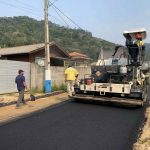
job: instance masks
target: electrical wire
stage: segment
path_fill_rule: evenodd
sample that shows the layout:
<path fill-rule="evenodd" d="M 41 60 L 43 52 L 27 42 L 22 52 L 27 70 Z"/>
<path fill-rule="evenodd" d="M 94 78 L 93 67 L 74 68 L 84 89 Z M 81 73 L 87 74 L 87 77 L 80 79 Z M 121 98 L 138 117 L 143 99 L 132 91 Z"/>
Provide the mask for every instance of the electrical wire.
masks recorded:
<path fill-rule="evenodd" d="M 33 11 L 33 7 L 34 8 L 39 11 L 42 11 L 33 6 L 23 2 L 19 0 L 14 0 L 16 3 L 16 1 L 20 4 L 24 6 L 27 6 L 25 7 L 29 9 L 30 7 L 30 11 L 32 9 Z"/>
<path fill-rule="evenodd" d="M 0 0 L 0 4 L 1 3 L 8 6 L 21 9 L 21 10 L 32 14 L 36 14 L 37 15 L 38 14 L 39 16 L 37 17 L 42 17 L 43 19 L 43 16 L 39 15 L 39 13 L 33 12 L 33 9 L 32 11 L 24 7 L 19 7 L 15 5 L 5 2 L 1 0 Z"/>
<path fill-rule="evenodd" d="M 53 3 L 52 1 L 50 5 L 49 3 L 49 7 L 51 7 L 54 3 L 58 1 L 59 0 L 54 0 Z M 50 1 L 49 2 L 50 4 Z"/>
<path fill-rule="evenodd" d="M 44 12 L 39 9 L 37 9 L 37 8 L 27 4 L 19 0 L 14 0 L 16 3 L 20 5 L 21 3 L 21 7 L 25 9 L 27 9 L 32 12 L 33 12 L 33 8 L 37 10 L 35 11 L 34 9 L 35 12 L 41 16 L 41 14 Z M 27 7 L 24 7 L 25 6 Z M 43 16 L 42 17 L 43 19 Z"/>
<path fill-rule="evenodd" d="M 53 8 L 54 10 L 61 19 L 67 26 L 68 28 L 69 26 L 69 25 L 66 21 L 59 13 L 56 9 Z"/>
<path fill-rule="evenodd" d="M 71 21 L 69 22 L 71 22 L 80 29 L 83 30 L 78 24 L 69 17 L 62 11 L 51 2 L 50 1 L 48 2 L 52 5 L 48 5 L 51 6 L 56 9 L 62 14 L 69 20 Z"/>
<path fill-rule="evenodd" d="M 21 9 L 21 11 L 27 12 L 31 14 L 35 14 L 37 16 L 38 14 L 38 17 L 42 18 L 44 17 L 40 14 L 42 13 L 36 12 L 32 12 L 34 11 L 30 8 L 18 6 L 11 4 L 7 2 L 5 2 L 1 0 L 0 0 L 0 4 L 1 3 L 8 6 L 15 8 L 17 8 Z M 49 14 L 49 17 L 55 18 L 54 19 L 59 21 L 60 22 L 62 21 L 60 20 L 52 15 Z M 22 2 L 22 4 L 23 4 L 23 3 Z M 62 23 L 63 23 L 64 22 L 62 22 Z"/>
<path fill-rule="evenodd" d="M 63 24 L 65 23 L 60 19 L 56 18 L 55 16 L 49 15 L 49 19 L 51 20 L 52 18 L 62 23 Z"/>
<path fill-rule="evenodd" d="M 43 17 L 40 12 L 34 11 L 33 13 L 33 9 L 28 7 L 21 6 L 17 6 L 4 1 L 0 0 L 0 3 L 14 8 L 18 8 L 22 10 L 20 11 L 24 11 L 27 12 L 31 14 L 38 15 L 38 17 L 43 18 Z M 59 0 L 56 0 L 52 2 L 49 1 L 50 5 L 49 3 L 49 6 L 53 6 L 52 7 L 57 14 L 63 22 L 64 23 L 65 23 L 68 28 L 69 26 L 69 25 L 65 19 L 61 16 L 59 12 L 61 12 L 61 14 L 62 14 L 68 19 L 75 25 L 79 28 L 81 29 L 82 28 L 78 25 L 70 18 L 66 15 L 59 9 L 53 4 L 57 1 Z M 60 23 L 60 20 L 54 16 L 53 16 L 49 14 L 49 17 L 55 18 L 54 19 L 59 21 Z M 17 0 L 20 4 L 28 6 L 25 4 L 26 3 L 21 2 L 18 0 Z M 29 6 L 31 5 L 27 5 Z"/>

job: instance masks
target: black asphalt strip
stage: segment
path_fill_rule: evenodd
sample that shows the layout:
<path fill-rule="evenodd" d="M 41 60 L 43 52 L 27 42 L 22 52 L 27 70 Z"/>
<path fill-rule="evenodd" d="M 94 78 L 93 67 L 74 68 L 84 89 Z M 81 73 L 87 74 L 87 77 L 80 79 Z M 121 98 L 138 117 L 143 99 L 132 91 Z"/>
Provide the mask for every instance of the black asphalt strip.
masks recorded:
<path fill-rule="evenodd" d="M 133 143 L 137 137 L 138 129 L 142 124 L 144 116 L 145 107 L 141 108 L 126 108 L 113 106 L 103 105 L 88 103 L 82 103 L 71 101 L 62 105 L 57 105 L 57 107 L 51 107 L 45 111 L 40 112 L 14 122 L 0 126 L 0 150 L 131 150 Z"/>

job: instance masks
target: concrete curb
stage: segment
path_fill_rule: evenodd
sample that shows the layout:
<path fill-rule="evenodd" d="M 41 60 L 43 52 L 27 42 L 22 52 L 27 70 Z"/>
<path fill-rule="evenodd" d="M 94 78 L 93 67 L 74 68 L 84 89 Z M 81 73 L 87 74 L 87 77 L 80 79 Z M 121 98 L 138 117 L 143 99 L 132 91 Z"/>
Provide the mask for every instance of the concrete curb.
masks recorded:
<path fill-rule="evenodd" d="M 55 91 L 57 92 L 53 92 L 48 94 L 37 96 L 36 95 L 36 100 L 38 100 L 38 99 L 47 97 L 56 95 L 64 93 L 63 91 Z M 0 107 L 2 107 L 12 105 L 17 103 L 17 101 L 11 101 L 13 102 L 5 103 L 0 103 Z M 29 99 L 25 99 L 25 101 L 30 101 L 30 97 Z"/>

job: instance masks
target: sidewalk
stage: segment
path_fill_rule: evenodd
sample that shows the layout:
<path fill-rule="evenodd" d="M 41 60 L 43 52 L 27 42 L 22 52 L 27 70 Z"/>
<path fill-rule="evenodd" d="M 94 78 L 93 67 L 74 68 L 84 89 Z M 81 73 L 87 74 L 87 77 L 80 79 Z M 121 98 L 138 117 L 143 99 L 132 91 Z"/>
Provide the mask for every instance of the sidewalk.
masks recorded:
<path fill-rule="evenodd" d="M 0 97 L 0 107 L 6 106 L 14 104 L 16 104 L 16 103 L 18 99 L 18 93 L 12 93 L 8 94 L 1 94 Z M 56 95 L 64 92 L 60 91 L 56 91 L 49 94 L 41 93 L 35 93 L 34 95 L 36 98 L 37 99 L 45 97 L 50 97 L 48 96 Z M 26 92 L 25 92 L 24 96 L 25 100 L 29 101 L 30 99 L 30 93 Z"/>
<path fill-rule="evenodd" d="M 134 147 L 133 150 L 150 150 L 150 107 L 148 107 L 146 113 L 145 118 L 146 116 L 146 121 L 144 127 L 142 131 L 142 133 L 135 144 L 134 143 Z"/>
<path fill-rule="evenodd" d="M 67 93 L 62 93 L 64 94 L 60 94 L 53 96 L 51 96 L 44 98 L 39 99 L 35 101 L 29 101 L 28 100 L 27 105 L 23 105 L 18 109 L 16 109 L 16 105 L 14 105 L 16 104 L 7 106 L 3 107 L 0 107 L 0 124 L 1 124 L 12 121 L 32 113 L 43 109 L 53 105 L 56 104 L 63 102 L 67 100 L 68 100 L 68 97 Z"/>

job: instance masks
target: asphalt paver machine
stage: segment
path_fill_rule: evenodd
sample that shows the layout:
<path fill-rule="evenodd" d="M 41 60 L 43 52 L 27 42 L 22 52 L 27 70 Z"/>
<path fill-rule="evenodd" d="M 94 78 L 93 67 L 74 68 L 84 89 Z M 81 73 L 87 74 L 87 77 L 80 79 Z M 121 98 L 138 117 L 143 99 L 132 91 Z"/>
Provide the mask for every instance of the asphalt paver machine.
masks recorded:
<path fill-rule="evenodd" d="M 74 86 L 74 91 L 72 96 L 71 97 L 77 100 L 77 99 L 84 100 L 91 100 L 105 102 L 121 103 L 126 104 L 137 106 L 143 106 L 146 101 L 147 97 L 148 87 L 149 81 L 148 64 L 144 62 L 145 51 L 145 47 L 143 41 L 146 37 L 146 32 L 145 28 L 140 30 L 130 31 L 126 31 L 122 34 L 125 38 L 126 42 L 126 46 L 125 47 L 119 46 L 116 47 L 115 52 L 113 55 L 114 56 L 117 51 L 121 48 L 123 48 L 126 53 L 126 64 L 118 64 L 112 59 L 111 65 L 95 66 L 92 67 L 92 73 L 89 75 L 85 74 L 83 79 L 79 80 Z"/>

